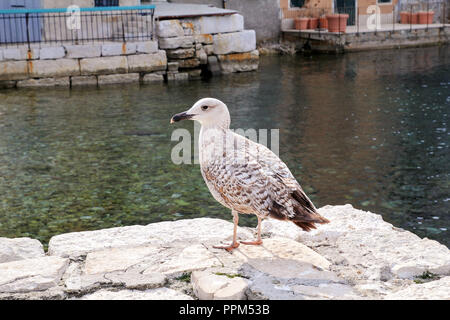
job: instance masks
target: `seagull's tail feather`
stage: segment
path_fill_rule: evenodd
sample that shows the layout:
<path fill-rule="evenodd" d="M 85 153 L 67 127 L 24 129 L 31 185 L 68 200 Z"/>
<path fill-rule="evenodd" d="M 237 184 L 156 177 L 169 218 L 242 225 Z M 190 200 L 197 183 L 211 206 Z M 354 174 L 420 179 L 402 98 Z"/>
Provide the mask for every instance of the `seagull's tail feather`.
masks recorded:
<path fill-rule="evenodd" d="M 296 190 L 292 193 L 292 197 L 296 200 L 297 203 L 293 205 L 295 216 L 290 219 L 292 222 L 301 228 L 306 231 L 310 231 L 312 229 L 316 229 L 315 223 L 323 224 L 331 222 L 329 220 L 319 214 L 317 210 L 313 204 L 303 191 L 304 190 Z"/>

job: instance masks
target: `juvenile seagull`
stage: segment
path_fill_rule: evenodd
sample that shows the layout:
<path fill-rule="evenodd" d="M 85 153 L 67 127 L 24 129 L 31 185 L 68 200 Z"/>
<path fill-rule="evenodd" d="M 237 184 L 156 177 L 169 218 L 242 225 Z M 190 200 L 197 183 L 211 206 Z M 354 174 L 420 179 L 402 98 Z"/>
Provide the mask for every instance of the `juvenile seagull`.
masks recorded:
<path fill-rule="evenodd" d="M 236 237 L 239 214 L 254 214 L 258 217 L 257 236 L 256 241 L 241 241 L 242 244 L 261 245 L 261 220 L 268 217 L 280 220 L 291 221 L 306 231 L 316 228 L 315 223 L 329 223 L 327 219 L 319 215 L 316 208 L 304 192 L 286 165 L 274 153 L 264 146 L 235 133 L 229 129 L 230 123 L 230 116 L 227 106 L 221 101 L 211 98 L 204 98 L 195 103 L 188 111 L 174 115 L 171 119 L 171 123 L 187 119 L 198 121 L 201 125 L 199 140 L 199 158 L 202 175 L 213 197 L 224 206 L 232 210 L 234 226 L 232 243 L 228 246 L 214 246 L 230 251 L 239 246 Z"/>

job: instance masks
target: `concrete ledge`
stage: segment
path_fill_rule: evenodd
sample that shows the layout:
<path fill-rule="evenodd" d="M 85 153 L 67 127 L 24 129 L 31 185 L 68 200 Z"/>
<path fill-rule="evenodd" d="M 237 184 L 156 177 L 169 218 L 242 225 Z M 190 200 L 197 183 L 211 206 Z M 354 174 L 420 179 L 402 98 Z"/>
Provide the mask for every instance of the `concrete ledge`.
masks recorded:
<path fill-rule="evenodd" d="M 60 46 L 56 47 L 45 47 L 40 49 L 40 58 L 41 60 L 52 59 L 60 59 L 65 57 L 65 50 L 63 46 Z"/>
<path fill-rule="evenodd" d="M 106 57 L 92 58 L 80 59 L 80 65 L 81 75 L 95 75 L 108 74 L 127 73 L 128 69 L 127 56 L 115 56 L 113 57 Z"/>

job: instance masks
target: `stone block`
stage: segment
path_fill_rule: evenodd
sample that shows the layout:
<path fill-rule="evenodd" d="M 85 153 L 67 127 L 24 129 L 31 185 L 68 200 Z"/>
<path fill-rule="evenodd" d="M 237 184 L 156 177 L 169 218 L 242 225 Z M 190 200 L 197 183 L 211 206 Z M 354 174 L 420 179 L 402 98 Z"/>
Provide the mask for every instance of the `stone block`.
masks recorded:
<path fill-rule="evenodd" d="M 143 76 L 143 83 L 161 82 L 165 81 L 164 80 L 164 76 L 160 74 L 152 73 L 148 73 Z"/>
<path fill-rule="evenodd" d="M 39 59 L 39 49 L 34 48 L 29 51 L 28 52 L 28 48 L 22 47 L 18 48 L 7 48 L 3 49 L 3 60 L 32 60 Z"/>
<path fill-rule="evenodd" d="M 66 57 L 69 58 L 83 58 L 100 57 L 101 55 L 101 45 L 89 44 L 91 45 L 66 45 L 65 48 L 67 53 Z"/>
<path fill-rule="evenodd" d="M 68 264 L 68 259 L 61 258 L 56 256 L 50 257 L 46 256 L 44 257 L 14 261 L 0 264 L 0 293 L 5 293 L 39 291 L 54 287 L 58 284 Z"/>
<path fill-rule="evenodd" d="M 170 71 L 178 71 L 179 65 L 179 63 L 177 62 L 168 62 L 168 66 L 167 70 Z"/>
<path fill-rule="evenodd" d="M 135 290 L 123 290 L 115 291 L 103 289 L 93 293 L 84 296 L 79 299 L 84 300 L 193 300 L 190 296 L 169 288 L 157 288 L 143 291 Z"/>
<path fill-rule="evenodd" d="M 200 60 L 196 58 L 190 58 L 192 59 L 188 59 L 178 60 L 179 64 L 179 68 L 195 68 L 199 66 L 200 64 Z"/>
<path fill-rule="evenodd" d="M 65 48 L 62 46 L 59 46 L 55 47 L 45 47 L 40 49 L 40 58 L 41 60 L 54 59 L 60 59 L 65 57 Z"/>
<path fill-rule="evenodd" d="M 180 49 L 170 50 L 166 50 L 167 57 L 170 59 L 184 59 L 194 57 L 195 53 L 195 49 L 193 48 L 189 48 L 187 49 Z"/>
<path fill-rule="evenodd" d="M 209 271 L 194 271 L 191 276 L 191 281 L 195 295 L 201 300 L 242 300 L 246 299 L 245 291 L 248 289 L 248 280 L 241 277 L 228 277 L 224 275 L 220 275 L 214 274 Z"/>
<path fill-rule="evenodd" d="M 194 27 L 193 23 L 189 22 L 183 22 L 182 25 L 184 31 L 184 35 L 187 36 L 189 36 L 194 35 L 195 31 L 194 32 Z"/>
<path fill-rule="evenodd" d="M 180 81 L 189 80 L 189 74 L 186 72 L 182 72 L 184 73 L 168 73 L 167 76 L 167 80 L 170 81 L 176 81 L 174 80 Z"/>
<path fill-rule="evenodd" d="M 239 53 L 252 51 L 256 49 L 256 35 L 254 30 L 244 30 L 246 31 L 231 33 L 215 35 L 214 38 L 214 45 L 213 50 L 215 55 L 220 55 L 232 53 Z"/>
<path fill-rule="evenodd" d="M 213 34 L 235 32 L 244 30 L 244 19 L 242 15 L 238 14 L 232 14 L 234 15 L 216 16 L 203 16 L 199 18 L 192 20 L 196 33 L 203 34 Z"/>
<path fill-rule="evenodd" d="M 24 237 L 22 238 L 0 238 L 0 263 L 26 259 L 31 258 L 44 257 L 44 250 L 42 244 L 38 240 Z"/>
<path fill-rule="evenodd" d="M 213 36 L 210 34 L 195 34 L 194 37 L 195 43 L 206 44 L 213 44 Z"/>
<path fill-rule="evenodd" d="M 58 59 L 56 60 L 43 60 L 29 61 L 28 63 L 29 73 L 31 77 L 36 78 L 46 78 L 79 75 L 80 71 L 78 60 L 74 59 Z"/>
<path fill-rule="evenodd" d="M 152 54 L 148 54 L 134 55 L 128 56 L 128 62 L 129 72 L 149 72 L 161 70 L 166 70 L 167 64 L 167 59 L 166 54 L 164 50 L 161 50 L 156 53 Z"/>
<path fill-rule="evenodd" d="M 3 49 L 0 48 L 0 61 L 3 61 L 4 59 Z"/>
<path fill-rule="evenodd" d="M 127 55 L 136 53 L 137 45 L 136 43 L 110 43 L 108 44 L 103 44 L 101 48 L 102 52 L 101 53 L 102 56 L 110 56 Z"/>
<path fill-rule="evenodd" d="M 213 48 L 215 47 L 212 45 L 204 45 L 203 48 L 204 49 L 206 54 L 209 56 L 214 54 Z"/>
<path fill-rule="evenodd" d="M 189 48 L 193 47 L 194 41 L 194 37 L 192 36 L 183 36 L 181 37 L 167 38 L 163 38 L 159 39 L 159 45 L 160 49 L 170 49 L 185 48 Z"/>
<path fill-rule="evenodd" d="M 164 20 L 156 23 L 156 34 L 157 34 L 159 38 L 180 37 L 185 35 L 183 28 L 179 20 Z"/>
<path fill-rule="evenodd" d="M 188 72 L 190 81 L 191 80 L 196 80 L 201 79 L 201 73 L 202 73 L 201 69 L 197 69 L 193 70 L 189 70 Z"/>
<path fill-rule="evenodd" d="M 244 53 L 237 53 L 225 55 L 218 55 L 218 59 L 219 63 L 222 73 L 242 72 L 249 71 L 253 71 L 258 69 L 259 61 L 259 54 L 258 49 L 250 52 Z"/>
<path fill-rule="evenodd" d="M 98 85 L 114 84 L 123 83 L 134 83 L 132 82 L 138 83 L 140 78 L 140 77 L 139 73 L 129 73 L 127 74 L 120 74 L 100 75 L 98 77 Z"/>
<path fill-rule="evenodd" d="M 114 56 L 112 57 L 105 57 L 91 58 L 81 59 L 80 61 L 81 75 L 93 75 L 108 74 L 127 73 L 128 69 L 127 56 Z"/>
<path fill-rule="evenodd" d="M 17 87 L 19 88 L 24 87 L 22 88 L 29 87 L 70 87 L 70 78 L 68 77 L 59 77 L 57 78 L 50 78 L 30 79 L 22 80 L 17 82 Z"/>
<path fill-rule="evenodd" d="M 207 56 L 206 52 L 202 49 L 196 51 L 196 56 L 199 60 L 201 65 L 202 64 L 207 64 Z"/>
<path fill-rule="evenodd" d="M 28 70 L 27 61 L 2 61 L 4 62 L 0 62 L 0 80 L 17 80 L 26 79 L 28 76 Z"/>
<path fill-rule="evenodd" d="M 158 52 L 158 42 L 156 41 L 144 41 L 140 42 L 136 42 L 136 52 L 139 53 L 154 53 Z"/>
<path fill-rule="evenodd" d="M 93 86 L 97 86 L 98 80 L 97 81 L 97 76 L 75 76 L 71 77 L 71 85 L 72 87 L 77 86 L 87 86 L 85 85 Z"/>

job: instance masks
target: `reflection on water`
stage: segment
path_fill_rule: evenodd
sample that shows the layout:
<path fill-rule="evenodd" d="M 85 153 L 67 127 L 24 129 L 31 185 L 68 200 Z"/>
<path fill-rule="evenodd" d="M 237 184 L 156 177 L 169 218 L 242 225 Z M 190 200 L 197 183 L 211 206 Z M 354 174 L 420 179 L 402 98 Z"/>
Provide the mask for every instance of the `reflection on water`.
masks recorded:
<path fill-rule="evenodd" d="M 317 206 L 351 203 L 354 207 L 379 213 L 388 221 L 398 226 L 449 245 L 450 171 L 449 156 L 450 56 L 448 47 L 438 47 L 349 54 L 339 56 L 287 57 L 262 57 L 260 72 L 230 75 L 203 81 L 165 85 L 131 86 L 115 86 L 106 88 L 16 90 L 0 91 L 0 237 L 30 236 L 45 242 L 52 236 L 60 233 L 195 217 L 219 217 L 231 220 L 231 214 L 212 199 L 202 179 L 198 165 L 173 165 L 170 160 L 171 149 L 177 142 L 170 142 L 172 129 L 182 127 L 194 131 L 191 121 L 169 126 L 170 115 L 185 110 L 199 98 L 209 96 L 219 98 L 229 105 L 233 128 L 280 128 L 280 154 Z M 256 219 L 244 217 L 242 224 L 253 225 Z"/>

